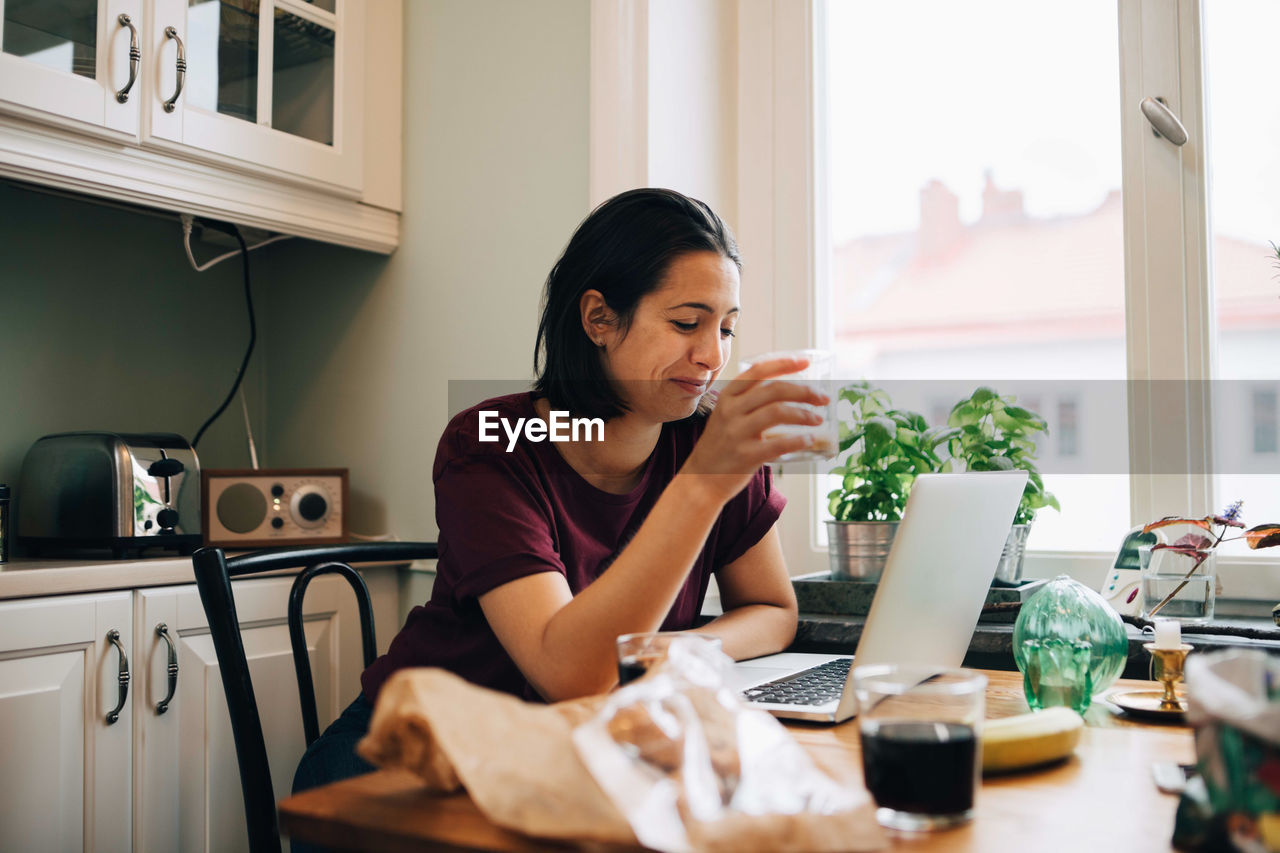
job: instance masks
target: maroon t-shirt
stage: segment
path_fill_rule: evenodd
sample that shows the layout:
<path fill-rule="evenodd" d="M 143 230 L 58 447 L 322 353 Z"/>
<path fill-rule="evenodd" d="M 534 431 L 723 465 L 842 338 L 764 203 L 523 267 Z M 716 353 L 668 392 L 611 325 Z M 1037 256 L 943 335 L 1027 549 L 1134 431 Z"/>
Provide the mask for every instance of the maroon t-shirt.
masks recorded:
<path fill-rule="evenodd" d="M 437 573 L 429 603 L 414 608 L 386 654 L 377 659 L 362 675 L 363 692 L 372 702 L 386 679 L 397 669 L 413 666 L 443 667 L 472 682 L 534 700 L 539 697 L 497 639 L 483 615 L 477 598 L 498 586 L 527 575 L 547 571 L 563 574 L 575 596 L 603 573 L 632 536 L 691 451 L 706 422 L 702 415 L 666 424 L 639 483 L 627 494 L 610 494 L 591 485 L 574 471 L 551 443 L 519 439 L 509 454 L 505 432 L 496 426 L 499 442 L 480 443 L 478 411 L 494 411 L 514 425 L 515 419 L 537 417 L 531 393 L 492 398 L 454 417 L 441 436 L 433 469 L 439 535 Z M 780 515 L 786 499 L 773 488 L 770 470 L 762 466 L 747 486 L 724 507 L 662 626 L 663 631 L 694 628 L 712 573 L 740 557 L 766 534 Z"/>

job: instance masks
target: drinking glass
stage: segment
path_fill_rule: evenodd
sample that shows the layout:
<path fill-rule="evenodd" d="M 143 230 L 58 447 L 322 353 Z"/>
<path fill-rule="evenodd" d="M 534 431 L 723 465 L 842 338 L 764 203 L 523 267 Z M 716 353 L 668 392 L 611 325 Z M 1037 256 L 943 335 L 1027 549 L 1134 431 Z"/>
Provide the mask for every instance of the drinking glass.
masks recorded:
<path fill-rule="evenodd" d="M 745 371 L 757 363 L 780 358 L 803 357 L 809 361 L 808 366 L 802 370 L 774 378 L 780 380 L 805 385 L 829 397 L 831 401 L 823 407 L 800 403 L 796 405 L 816 413 L 824 419 L 817 425 L 795 424 L 781 424 L 766 430 L 765 437 L 796 434 L 813 436 L 813 443 L 809 448 L 781 455 L 776 461 L 780 462 L 828 459 L 836 455 L 838 448 L 838 431 L 835 413 L 835 396 L 831 388 L 833 355 L 830 351 L 815 349 L 800 349 L 766 353 L 739 361 L 739 371 Z"/>
<path fill-rule="evenodd" d="M 618 664 L 619 684 L 624 685 L 642 676 L 652 667 L 666 658 L 669 646 L 675 638 L 706 643 L 717 652 L 721 651 L 721 639 L 714 636 L 675 631 L 669 632 L 652 632 L 630 633 L 618 636 L 616 641 Z"/>
<path fill-rule="evenodd" d="M 858 703 L 863 768 L 866 785 L 877 805 L 876 819 L 886 827 L 911 831 L 942 829 L 972 820 L 981 766 L 980 740 L 985 709 L 986 676 L 970 670 L 913 665 L 874 665 L 854 668 L 853 687 Z"/>
<path fill-rule="evenodd" d="M 1188 577 L 1194 558 L 1169 549 L 1153 551 L 1149 544 L 1139 547 L 1140 580 L 1143 618 L 1150 618 L 1153 610 L 1170 594 L 1174 595 L 1155 615 L 1159 617 L 1175 619 L 1185 624 L 1200 624 L 1212 620 L 1215 611 L 1216 593 L 1216 553 L 1212 551 Z"/>

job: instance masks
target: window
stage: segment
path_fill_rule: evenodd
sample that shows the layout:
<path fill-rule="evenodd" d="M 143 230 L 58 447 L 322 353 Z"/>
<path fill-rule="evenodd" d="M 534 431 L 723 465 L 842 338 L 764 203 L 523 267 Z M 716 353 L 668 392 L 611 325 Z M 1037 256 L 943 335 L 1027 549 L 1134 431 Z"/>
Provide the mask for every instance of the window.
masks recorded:
<path fill-rule="evenodd" d="M 1002 0 L 960 5 L 937 0 L 739 3 L 739 236 L 755 255 L 773 316 L 767 346 L 825 345 L 838 350 L 841 378 L 894 382 L 896 400 L 936 418 L 946 406 L 931 383 L 948 380 L 965 394 L 980 382 L 1042 405 L 1052 430 L 1040 456 L 1064 512 L 1042 511 L 1033 530 L 1027 571 L 1040 577 L 1064 570 L 1096 583 L 1129 524 L 1172 514 L 1208 514 L 1235 497 L 1246 497 L 1245 521 L 1258 524 L 1280 515 L 1280 453 L 1246 453 L 1270 441 L 1265 423 L 1280 370 L 1280 289 L 1272 240 L 1280 241 L 1280 156 L 1268 142 L 1280 127 L 1280 112 L 1265 95 L 1280 66 L 1265 38 L 1280 25 L 1280 5 L 1267 0 L 1176 0 L 1157 4 L 1091 0 L 1070 4 L 1031 4 Z M 820 476 L 784 485 L 794 505 L 807 505 L 806 526 L 782 532 L 792 567 L 822 570 Z M 1257 565 L 1275 557 L 1224 550 L 1218 559 L 1226 595 L 1275 596 L 1280 583 Z M 1143 97 L 1160 98 L 1187 129 L 1182 148 L 1155 133 L 1138 108 Z"/>
<path fill-rule="evenodd" d="M 1112 520 L 1127 528 L 1128 490 L 1112 482 L 1065 476 L 1056 457 L 1077 455 L 1076 402 L 1063 399 L 1059 381 L 1120 380 L 1125 376 L 1125 297 L 1117 18 L 1114 0 L 1094 0 L 1066 5 L 987 0 L 977 16 L 972 5 L 933 0 L 897 2 L 840 2 L 827 4 L 825 28 L 825 112 L 829 140 L 825 184 L 830 211 L 828 277 L 830 333 L 842 376 L 892 384 L 895 404 L 917 409 L 909 379 L 926 386 L 945 378 L 953 388 L 952 403 L 982 384 L 1011 395 L 1050 423 L 1050 440 L 1040 442 L 1040 467 L 1063 505 L 1061 518 L 1046 510 L 1033 526 L 1029 548 L 1044 547 L 1047 539 L 1070 550 L 1112 549 L 1119 540 Z M 1128 434 L 1125 414 L 1097 411 L 1121 437 Z M 1042 410 L 1040 400 L 1060 402 Z"/>
<path fill-rule="evenodd" d="M 1065 398 L 1058 401 L 1056 427 L 1056 444 L 1057 454 L 1061 457 L 1068 458 L 1077 456 L 1079 452 L 1078 437 L 1078 422 L 1079 416 L 1077 400 L 1070 398 Z"/>
<path fill-rule="evenodd" d="M 1278 433 L 1280 433 L 1280 422 L 1277 415 L 1277 392 L 1271 389 L 1254 389 L 1252 396 L 1252 450 L 1254 454 L 1274 454 L 1278 452 Z"/>
<path fill-rule="evenodd" d="M 1280 376 L 1280 288 L 1271 241 L 1280 241 L 1280 157 L 1266 137 L 1280 132 L 1280 111 L 1271 100 L 1259 105 L 1251 98 L 1261 81 L 1273 81 L 1280 72 L 1280 64 L 1265 32 L 1280 26 L 1280 5 L 1264 0 L 1218 0 L 1204 3 L 1203 39 L 1207 128 L 1210 271 L 1214 295 L 1217 362 L 1214 381 L 1215 497 L 1218 505 L 1242 499 L 1244 519 L 1252 525 L 1279 517 L 1276 400 Z M 1267 560 L 1266 551 L 1252 556 L 1253 560 Z"/>

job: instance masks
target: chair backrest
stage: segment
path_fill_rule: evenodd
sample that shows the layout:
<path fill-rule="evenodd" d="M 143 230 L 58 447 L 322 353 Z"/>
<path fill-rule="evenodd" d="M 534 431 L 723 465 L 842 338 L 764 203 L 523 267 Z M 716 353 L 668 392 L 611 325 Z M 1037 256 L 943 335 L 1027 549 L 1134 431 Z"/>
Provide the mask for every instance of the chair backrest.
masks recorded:
<path fill-rule="evenodd" d="M 196 583 L 209 626 L 225 692 L 240 773 L 251 852 L 281 851 L 274 789 L 272 785 L 265 740 L 240 631 L 231 582 L 232 578 L 272 571 L 301 568 L 291 590 L 287 614 L 307 746 L 319 736 L 316 703 L 303 627 L 302 604 L 307 585 L 319 574 L 336 573 L 346 578 L 355 592 L 360 616 L 365 667 L 377 656 L 372 609 L 365 582 L 349 563 L 404 562 L 437 557 L 435 542 L 372 542 L 366 543 L 269 549 L 228 558 L 221 548 L 202 548 L 192 555 Z"/>

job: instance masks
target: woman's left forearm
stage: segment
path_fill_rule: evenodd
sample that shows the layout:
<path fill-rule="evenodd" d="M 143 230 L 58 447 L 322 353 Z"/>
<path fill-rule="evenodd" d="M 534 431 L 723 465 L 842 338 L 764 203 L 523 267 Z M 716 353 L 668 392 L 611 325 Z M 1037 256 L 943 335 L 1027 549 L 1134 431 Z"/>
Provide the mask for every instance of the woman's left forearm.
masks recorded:
<path fill-rule="evenodd" d="M 775 526 L 741 556 L 717 572 L 717 581 L 724 614 L 696 630 L 721 637 L 724 651 L 736 661 L 782 651 L 793 642 L 797 628 L 798 610 L 794 590 L 783 559 L 779 535 Z"/>
<path fill-rule="evenodd" d="M 787 648 L 794 641 L 797 625 L 797 610 L 792 606 L 769 604 L 748 604 L 730 610 L 693 632 L 720 637 L 723 651 L 736 661 L 779 652 Z"/>

